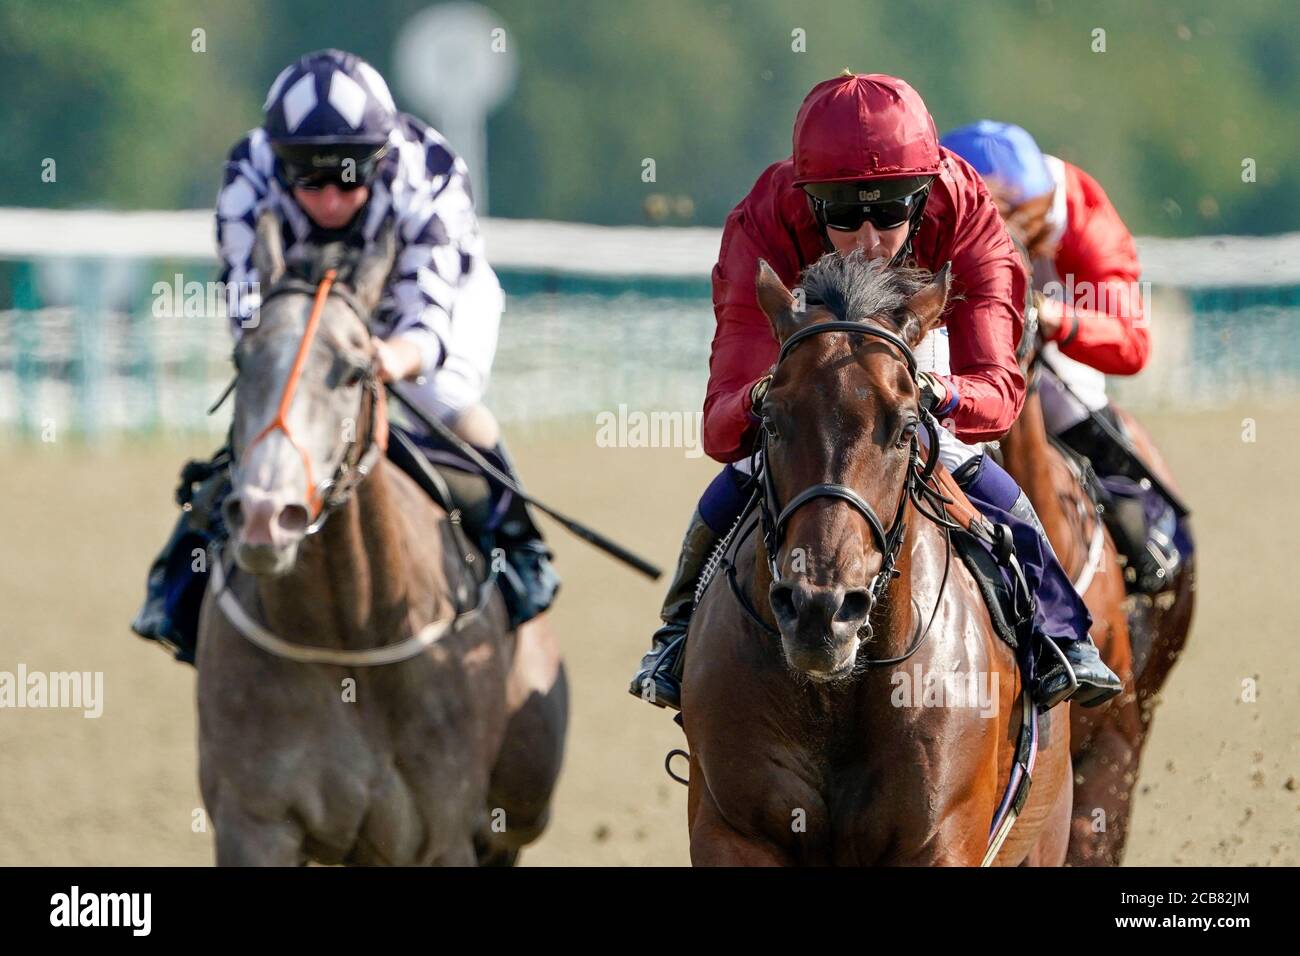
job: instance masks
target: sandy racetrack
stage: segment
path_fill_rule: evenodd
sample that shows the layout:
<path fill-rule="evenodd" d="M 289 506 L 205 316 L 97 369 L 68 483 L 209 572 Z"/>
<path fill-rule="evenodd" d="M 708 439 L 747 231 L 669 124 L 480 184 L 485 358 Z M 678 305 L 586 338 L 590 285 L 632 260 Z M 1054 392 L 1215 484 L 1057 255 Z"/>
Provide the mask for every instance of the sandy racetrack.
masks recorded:
<path fill-rule="evenodd" d="M 186 445 L 118 445 L 98 450 L 40 444 L 8 448 L 1 508 L 5 543 L 0 555 L 0 671 L 104 671 L 104 713 L 96 720 L 71 710 L 0 709 L 0 864 L 208 865 L 212 857 L 211 834 L 193 826 L 201 804 L 196 780 L 194 674 L 126 630 L 141 593 L 144 570 L 174 517 L 169 502 L 176 467 L 186 454 L 207 452 L 205 442 Z M 1127 863 L 1136 864 L 1300 864 L 1300 704 L 1295 625 L 1300 609 L 1288 534 L 1296 511 L 1287 489 L 1300 460 L 1295 426 L 1284 413 L 1241 408 L 1217 413 L 1143 416 L 1192 502 L 1200 550 L 1199 606 L 1187 653 L 1172 673 L 1143 764 Z M 686 864 L 685 790 L 664 775 L 662 757 L 685 739 L 666 713 L 628 697 L 624 687 L 655 620 L 662 585 L 648 583 L 548 524 L 566 586 L 554 618 L 570 671 L 574 704 L 568 752 L 552 827 L 523 860 L 530 865 Z M 530 487 L 543 498 L 668 566 L 692 504 L 716 466 L 673 449 L 598 449 L 591 421 L 512 433 L 515 451 Z M 1258 441 L 1242 441 L 1244 417 L 1257 417 Z M 1257 681 L 1257 701 L 1242 701 L 1243 680 Z"/>

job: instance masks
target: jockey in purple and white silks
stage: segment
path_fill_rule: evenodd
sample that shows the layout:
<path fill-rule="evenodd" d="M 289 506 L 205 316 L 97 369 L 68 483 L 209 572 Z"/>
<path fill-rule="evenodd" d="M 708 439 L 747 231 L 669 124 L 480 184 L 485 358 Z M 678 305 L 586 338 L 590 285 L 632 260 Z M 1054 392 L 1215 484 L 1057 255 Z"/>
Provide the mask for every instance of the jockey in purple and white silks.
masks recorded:
<path fill-rule="evenodd" d="M 482 400 L 495 352 L 503 298 L 495 273 L 486 261 L 465 165 L 436 130 L 411 115 L 397 112 L 384 81 L 372 67 L 351 54 L 323 50 L 286 68 L 271 87 L 265 104 L 266 122 L 237 142 L 226 161 L 224 182 L 216 202 L 216 228 L 224 284 L 241 293 L 231 316 L 235 337 L 260 302 L 252 287 L 258 279 L 251 260 L 257 216 L 269 209 L 280 219 L 287 265 L 306 259 L 322 244 L 338 241 L 359 246 L 369 245 L 390 218 L 396 227 L 398 258 L 389 287 L 372 324 L 394 379 L 416 378 L 404 391 L 450 426 Z"/>
<path fill-rule="evenodd" d="M 466 166 L 436 130 L 412 116 L 398 111 L 382 76 L 360 57 L 335 49 L 308 54 L 281 71 L 266 95 L 263 124 L 249 132 L 230 150 L 215 210 L 217 239 L 233 334 L 237 339 L 256 318 L 260 297 L 253 254 L 257 221 L 269 211 L 279 222 L 287 270 L 312 268 L 324 246 L 360 255 L 392 224 L 397 256 L 388 287 L 371 321 L 380 376 L 387 382 L 403 382 L 403 394 L 519 482 L 496 420 L 482 402 L 495 353 L 504 297 L 495 273 L 485 259 Z M 500 578 L 513 625 L 518 625 L 547 610 L 559 585 L 548 552 L 523 500 L 494 484 L 484 528 L 470 528 L 506 552 Z M 180 542 L 193 543 L 186 514 L 151 572 L 146 604 L 132 626 L 138 633 L 176 646 L 182 658 L 198 613 L 192 590 L 204 583 L 184 574 L 189 562 L 172 560 Z M 417 429 L 410 436 L 428 452 L 444 451 L 436 437 Z M 211 469 L 224 482 L 225 467 Z"/>

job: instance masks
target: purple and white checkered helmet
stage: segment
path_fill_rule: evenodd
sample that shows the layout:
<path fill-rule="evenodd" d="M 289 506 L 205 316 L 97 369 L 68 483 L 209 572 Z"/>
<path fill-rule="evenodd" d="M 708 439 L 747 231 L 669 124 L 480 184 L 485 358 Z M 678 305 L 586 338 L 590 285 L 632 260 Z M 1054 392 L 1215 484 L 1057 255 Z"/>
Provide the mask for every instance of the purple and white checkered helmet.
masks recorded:
<path fill-rule="evenodd" d="M 386 142 L 396 123 L 396 109 L 386 82 L 373 67 L 356 55 L 335 49 L 327 49 L 308 54 L 282 71 L 271 86 L 264 105 L 264 129 L 272 143 L 305 145 L 326 144 L 354 144 L 379 146 Z"/>

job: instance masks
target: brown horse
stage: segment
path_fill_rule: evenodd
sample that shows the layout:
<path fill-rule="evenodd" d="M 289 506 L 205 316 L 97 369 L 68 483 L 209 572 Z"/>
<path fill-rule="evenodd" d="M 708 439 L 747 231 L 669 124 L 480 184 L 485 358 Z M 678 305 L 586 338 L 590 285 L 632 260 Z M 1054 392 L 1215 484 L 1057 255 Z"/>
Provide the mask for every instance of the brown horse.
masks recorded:
<path fill-rule="evenodd" d="M 1194 557 L 1189 555 L 1164 592 L 1152 598 L 1142 595 L 1126 597 L 1123 573 L 1116 550 L 1076 469 L 1048 438 L 1037 391 L 1032 387 L 1020 417 L 1001 443 L 1005 467 L 1024 489 L 1042 520 L 1053 548 L 1083 596 L 1094 619 L 1093 636 L 1106 663 L 1126 685 L 1123 693 L 1099 709 L 1071 708 L 1071 735 L 1074 772 L 1073 816 L 1068 865 L 1117 865 L 1122 861 L 1142 750 L 1149 732 L 1155 698 L 1185 642 L 1191 621 L 1195 575 Z M 1131 417 L 1121 413 L 1141 452 L 1155 472 L 1171 488 L 1177 488 L 1149 438 Z M 1028 375 L 1046 374 L 1035 366 L 1036 349 L 1026 359 Z"/>
<path fill-rule="evenodd" d="M 758 300 L 783 348 L 763 406 L 763 534 L 752 521 L 732 533 L 732 562 L 708 584 L 692 620 L 683 676 L 683 725 L 691 748 L 688 811 L 692 861 L 697 865 L 980 864 L 990 845 L 990 829 L 1011 776 L 1022 718 L 1022 684 L 1013 650 L 997 637 L 974 580 L 953 551 L 947 530 L 923 515 L 917 433 L 921 424 L 912 350 L 941 321 L 950 277 L 887 270 L 858 255 L 825 257 L 805 272 L 806 312 L 764 262 L 757 278 Z M 1062 709 L 1038 717 L 1039 746 L 1028 800 L 994 862 L 1059 865 L 1067 848 L 1070 808 L 1068 726 Z M 984 707 L 974 706 L 971 682 L 988 689 Z M 965 695 L 945 692 L 966 683 Z"/>
<path fill-rule="evenodd" d="M 225 506 L 235 567 L 218 553 L 202 615 L 197 663 L 201 791 L 215 830 L 218 864 L 507 864 L 544 828 L 562 754 L 567 714 L 567 688 L 554 638 L 542 617 L 512 633 L 493 575 L 443 511 L 380 453 L 387 433 L 381 389 L 374 376 L 374 348 L 365 319 L 377 302 L 394 259 L 393 235 L 356 267 L 349 289 L 329 271 L 318 287 L 286 278 L 277 225 L 265 217 L 259 224 L 255 261 L 265 290 L 258 326 L 245 332 L 237 349 L 233 489 Z"/>

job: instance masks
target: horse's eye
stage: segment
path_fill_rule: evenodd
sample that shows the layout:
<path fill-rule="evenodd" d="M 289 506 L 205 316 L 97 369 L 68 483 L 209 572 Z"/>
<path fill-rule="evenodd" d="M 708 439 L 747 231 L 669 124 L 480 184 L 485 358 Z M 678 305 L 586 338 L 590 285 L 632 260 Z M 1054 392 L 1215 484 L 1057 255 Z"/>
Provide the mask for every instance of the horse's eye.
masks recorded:
<path fill-rule="evenodd" d="M 367 369 L 359 365 L 349 365 L 346 372 L 343 380 L 343 384 L 348 387 L 352 387 L 361 383 L 367 373 Z"/>
<path fill-rule="evenodd" d="M 914 419 L 905 423 L 901 431 L 898 444 L 901 447 L 911 442 L 916 435 L 919 427 L 917 421 Z"/>

